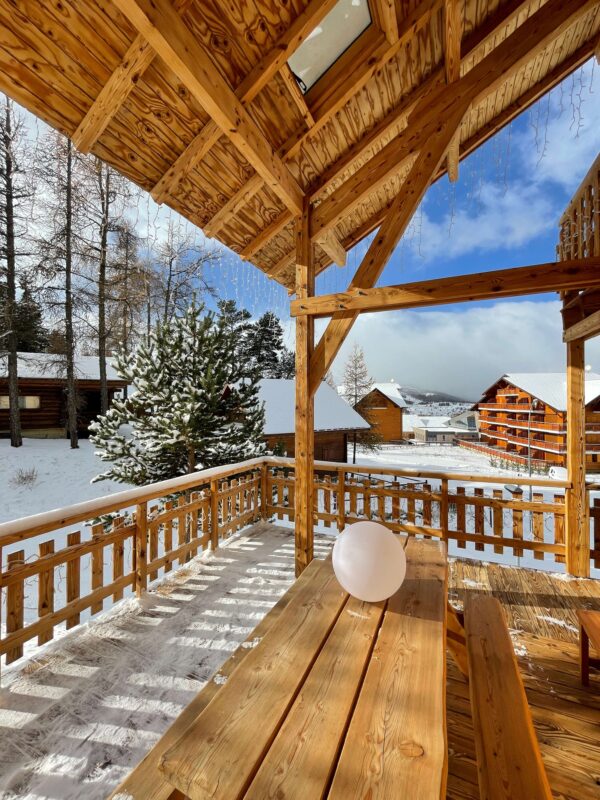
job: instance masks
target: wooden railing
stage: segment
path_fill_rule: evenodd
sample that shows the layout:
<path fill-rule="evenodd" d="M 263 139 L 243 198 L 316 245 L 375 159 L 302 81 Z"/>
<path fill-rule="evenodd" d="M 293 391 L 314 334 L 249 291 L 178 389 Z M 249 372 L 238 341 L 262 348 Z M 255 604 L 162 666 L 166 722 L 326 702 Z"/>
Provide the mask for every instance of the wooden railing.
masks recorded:
<path fill-rule="evenodd" d="M 379 521 L 394 531 L 442 538 L 455 542 L 459 549 L 465 549 L 470 542 L 475 552 L 481 552 L 490 544 L 495 554 L 511 553 L 516 557 L 522 557 L 526 551 L 536 560 L 551 560 L 562 564 L 565 560 L 565 491 L 569 486 L 568 482 L 548 479 L 473 475 L 404 469 L 319 462 L 315 466 L 314 493 L 314 517 L 316 522 L 341 530 L 351 522 L 367 519 Z M 270 459 L 267 474 L 267 513 L 281 520 L 294 521 L 294 467 L 292 459 Z"/>
<path fill-rule="evenodd" d="M 0 651 L 8 664 L 22 656 L 25 645 L 35 639 L 39 645 L 51 640 L 58 624 L 71 628 L 104 609 L 107 598 L 116 601 L 135 592 L 139 597 L 155 579 L 261 517 L 295 522 L 294 459 L 267 457 L 204 471 L 0 525 L 1 589 L 5 628 L 0 643 Z M 475 475 L 320 462 L 315 465 L 314 522 L 334 530 L 361 519 L 378 520 L 394 531 L 446 539 L 461 553 L 488 558 L 490 553 L 557 563 L 565 562 L 565 492 L 571 484 L 549 479 Z M 598 532 L 591 556 L 600 564 L 600 536 Z M 592 519 L 600 518 L 598 506 L 592 507 Z"/>
<path fill-rule="evenodd" d="M 53 638 L 55 626 L 65 622 L 67 630 L 80 623 L 83 613 L 94 615 L 103 610 L 105 599 L 111 597 L 115 601 L 134 591 L 140 596 L 152 581 L 209 547 L 260 517 L 263 458 L 225 467 L 211 469 L 62 509 L 0 525 L 0 563 L 7 564 L 0 573 L 0 586 L 5 614 L 5 633 L 0 641 L 0 652 L 9 664 L 22 656 L 24 644 L 33 639 L 42 644 Z"/>
<path fill-rule="evenodd" d="M 558 260 L 577 259 L 600 255 L 600 153 L 579 187 L 561 218 L 559 224 L 559 243 L 557 247 Z"/>

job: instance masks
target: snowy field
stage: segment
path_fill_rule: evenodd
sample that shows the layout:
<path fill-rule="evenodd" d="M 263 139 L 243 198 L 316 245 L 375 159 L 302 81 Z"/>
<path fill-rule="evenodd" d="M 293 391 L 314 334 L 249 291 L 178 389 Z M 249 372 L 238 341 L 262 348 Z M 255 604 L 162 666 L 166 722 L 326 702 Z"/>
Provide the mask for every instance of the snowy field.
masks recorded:
<path fill-rule="evenodd" d="M 432 471 L 441 471 L 474 474 L 512 475 L 516 477 L 525 474 L 512 471 L 500 470 L 491 466 L 489 460 L 484 454 L 461 447 L 449 445 L 419 445 L 382 445 L 377 453 L 369 452 L 364 452 L 357 448 L 356 463 L 363 465 L 384 466 Z M 352 464 L 352 447 L 348 447 L 348 461 Z"/>
<path fill-rule="evenodd" d="M 124 490 L 128 486 L 109 481 L 91 484 L 91 479 L 105 469 L 106 465 L 95 456 L 91 442 L 81 439 L 79 449 L 71 450 L 67 439 L 25 439 L 21 448 L 11 448 L 8 440 L 0 440 L 0 522 L 67 506 L 77 502 L 104 496 L 114 492 Z M 19 483 L 19 473 L 36 470 L 36 477 L 31 484 Z"/>

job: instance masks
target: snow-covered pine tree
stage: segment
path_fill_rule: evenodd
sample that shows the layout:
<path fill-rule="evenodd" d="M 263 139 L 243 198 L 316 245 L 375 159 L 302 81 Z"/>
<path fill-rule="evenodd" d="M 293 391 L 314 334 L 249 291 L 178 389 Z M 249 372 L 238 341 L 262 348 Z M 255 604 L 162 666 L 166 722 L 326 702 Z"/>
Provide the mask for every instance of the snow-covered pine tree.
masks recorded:
<path fill-rule="evenodd" d="M 283 341 L 283 328 L 279 319 L 273 312 L 267 311 L 252 325 L 248 342 L 248 355 L 263 378 L 276 378 L 281 377 L 280 360 L 284 350 Z"/>
<path fill-rule="evenodd" d="M 199 469 L 231 463 L 267 452 L 263 441 L 264 411 L 258 400 L 258 376 L 237 355 L 235 332 L 223 316 L 207 312 L 202 305 L 192 305 L 182 317 L 175 317 L 160 326 L 130 355 L 123 353 L 117 356 L 115 366 L 119 375 L 133 385 L 131 396 L 124 400 L 115 400 L 105 415 L 92 425 L 92 441 L 101 459 L 111 463 L 111 468 L 93 480 L 109 479 L 139 485 L 174 477 Z"/>

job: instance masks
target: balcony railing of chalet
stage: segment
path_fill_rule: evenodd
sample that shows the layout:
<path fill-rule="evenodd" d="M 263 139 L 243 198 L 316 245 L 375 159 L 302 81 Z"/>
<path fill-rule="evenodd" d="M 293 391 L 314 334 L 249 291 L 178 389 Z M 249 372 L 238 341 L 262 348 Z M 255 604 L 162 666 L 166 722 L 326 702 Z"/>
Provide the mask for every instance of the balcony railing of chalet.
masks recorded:
<path fill-rule="evenodd" d="M 478 405 L 480 409 L 493 410 L 502 410 L 514 412 L 519 412 L 529 414 L 529 413 L 538 415 L 546 413 L 543 408 L 532 408 L 529 404 L 523 403 L 510 403 L 506 402 L 504 403 L 479 403 Z"/>
<path fill-rule="evenodd" d="M 135 592 L 139 597 L 152 581 L 260 518 L 294 522 L 294 460 L 268 457 L 184 476 L 0 525 L 0 554 L 5 565 L 0 575 L 5 632 L 0 642 L 0 653 L 10 663 L 21 657 L 26 642 L 44 643 L 53 638 L 56 625 L 73 628 L 86 618 L 101 611 L 108 596 L 116 601 Z M 375 519 L 395 531 L 445 539 L 474 556 L 491 546 L 495 554 L 505 554 L 509 561 L 528 553 L 536 560 L 560 564 L 565 562 L 565 492 L 571 485 L 564 481 L 506 476 L 488 476 L 318 462 L 314 470 L 314 520 L 326 528 L 341 530 L 349 523 L 363 519 Z M 600 526 L 589 557 L 600 560 Z M 594 507 L 592 517 L 600 516 L 600 508 Z"/>
<path fill-rule="evenodd" d="M 600 255 L 600 154 L 594 162 L 562 216 L 559 223 L 559 243 L 557 247 L 557 255 L 559 260 L 576 259 Z"/>

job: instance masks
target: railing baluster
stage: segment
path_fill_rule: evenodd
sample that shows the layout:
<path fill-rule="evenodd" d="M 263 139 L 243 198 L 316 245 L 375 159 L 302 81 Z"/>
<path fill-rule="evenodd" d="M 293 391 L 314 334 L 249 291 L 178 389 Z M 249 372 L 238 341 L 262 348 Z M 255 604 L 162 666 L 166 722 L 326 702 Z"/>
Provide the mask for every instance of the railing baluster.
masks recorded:
<path fill-rule="evenodd" d="M 19 580 L 7 587 L 6 606 L 6 628 L 7 634 L 13 633 L 22 629 L 24 624 L 24 580 Z M 7 567 L 9 571 L 17 568 L 24 563 L 24 550 L 11 553 L 7 557 Z M 21 657 L 23 653 L 23 644 L 15 645 L 15 646 L 6 652 L 6 663 L 9 664 Z"/>
<path fill-rule="evenodd" d="M 91 585 L 92 593 L 96 590 L 100 589 L 104 584 L 103 578 L 104 566 L 104 549 L 102 545 L 102 538 L 104 534 L 104 527 L 102 523 L 97 523 L 91 527 L 92 539 L 95 545 L 91 555 Z M 103 611 L 103 600 L 99 600 L 91 604 L 90 611 L 92 615 Z"/>
<path fill-rule="evenodd" d="M 80 596 L 81 566 L 81 558 L 77 557 L 68 561 L 66 565 L 66 598 L 68 603 L 78 600 Z M 79 531 L 67 534 L 67 547 L 80 545 L 81 541 L 81 533 Z M 78 612 L 68 617 L 66 621 L 66 628 L 69 629 L 76 626 L 80 623 L 80 613 Z"/>
<path fill-rule="evenodd" d="M 501 505 L 494 505 L 492 510 L 493 532 L 494 535 L 500 542 L 503 536 L 503 509 Z M 503 491 L 500 489 L 493 489 L 493 498 L 497 501 L 502 501 L 503 497 Z M 499 554 L 504 554 L 504 547 L 500 544 L 494 544 L 494 553 Z"/>
<path fill-rule="evenodd" d="M 485 535 L 485 523 L 484 506 L 475 502 L 474 505 L 474 533 L 480 535 Z M 484 490 L 481 488 L 474 488 L 474 496 L 478 498 L 484 497 Z M 481 542 L 475 542 L 475 551 L 485 551 L 485 545 Z"/>
<path fill-rule="evenodd" d="M 38 616 L 40 619 L 53 613 L 54 609 L 54 568 L 53 566 L 40 572 L 38 578 Z M 51 540 L 40 543 L 39 548 L 39 557 L 41 558 L 54 553 L 55 547 L 54 540 Z M 38 646 L 50 641 L 53 637 L 53 626 L 50 624 L 45 632 L 38 634 Z"/>

